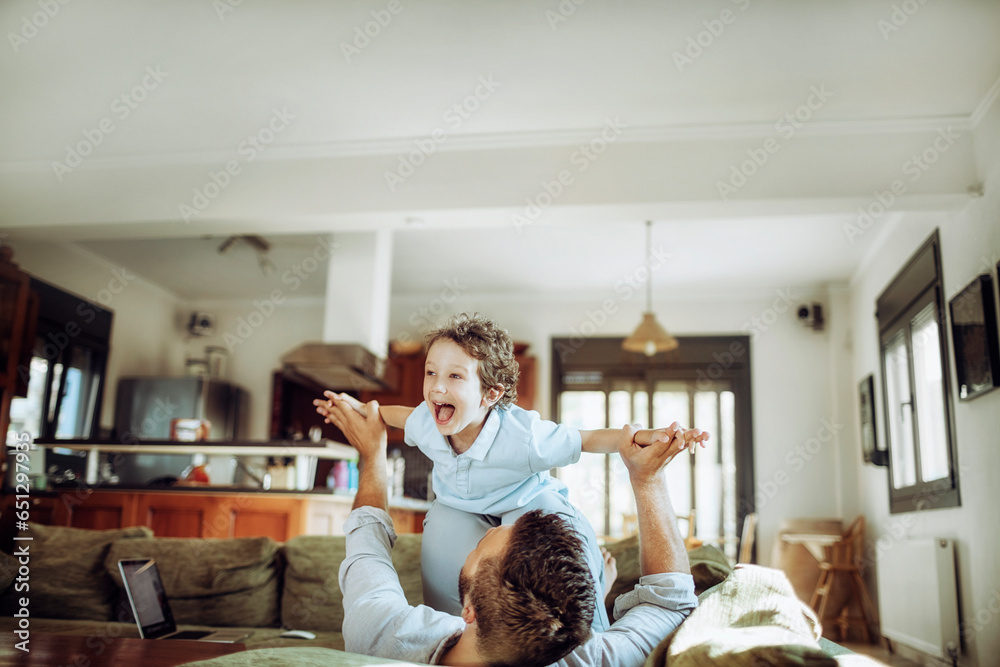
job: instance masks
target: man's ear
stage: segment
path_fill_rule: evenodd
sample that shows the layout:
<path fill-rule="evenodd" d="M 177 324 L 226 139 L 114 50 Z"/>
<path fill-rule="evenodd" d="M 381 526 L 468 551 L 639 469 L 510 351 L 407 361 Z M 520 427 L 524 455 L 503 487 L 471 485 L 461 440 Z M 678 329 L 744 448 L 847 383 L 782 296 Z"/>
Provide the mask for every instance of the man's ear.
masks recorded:
<path fill-rule="evenodd" d="M 475 623 L 476 619 L 476 615 L 475 611 L 470 602 L 466 601 L 463 606 L 461 615 L 463 620 L 467 625 L 471 625 Z"/>
<path fill-rule="evenodd" d="M 503 396 L 505 389 L 502 384 L 499 384 L 487 390 L 483 398 L 484 407 L 491 407 Z"/>

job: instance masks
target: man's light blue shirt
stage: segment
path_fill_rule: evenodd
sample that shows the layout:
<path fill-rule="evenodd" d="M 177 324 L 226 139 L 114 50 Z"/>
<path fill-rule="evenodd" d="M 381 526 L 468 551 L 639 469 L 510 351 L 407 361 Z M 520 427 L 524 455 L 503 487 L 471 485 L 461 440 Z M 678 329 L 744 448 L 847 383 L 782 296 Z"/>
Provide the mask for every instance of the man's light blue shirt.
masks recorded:
<path fill-rule="evenodd" d="M 474 444 L 465 453 L 457 454 L 437 428 L 428 405 L 423 401 L 411 414 L 405 423 L 405 440 L 408 445 L 418 447 L 433 463 L 433 489 L 438 501 L 455 509 L 477 514 L 499 515 L 523 507 L 543 491 L 552 490 L 567 495 L 565 484 L 551 477 L 549 469 L 577 462 L 581 454 L 581 437 L 578 430 L 541 419 L 538 413 L 513 406 L 506 410 L 492 409 Z"/>
<path fill-rule="evenodd" d="M 339 584 L 343 592 L 344 610 L 343 634 L 346 650 L 366 655 L 427 664 L 438 664 L 447 651 L 459 639 L 465 626 L 463 619 L 423 606 L 412 607 L 407 602 L 391 559 L 391 550 L 396 538 L 389 515 L 383 510 L 370 507 L 360 507 L 352 511 L 344 526 L 346 537 L 346 556 L 339 569 Z M 658 643 L 676 629 L 697 605 L 692 575 L 679 573 L 661 573 L 641 577 L 633 590 L 617 598 L 614 611 L 615 622 L 608 631 L 594 634 L 557 664 L 561 667 L 640 667 Z"/>

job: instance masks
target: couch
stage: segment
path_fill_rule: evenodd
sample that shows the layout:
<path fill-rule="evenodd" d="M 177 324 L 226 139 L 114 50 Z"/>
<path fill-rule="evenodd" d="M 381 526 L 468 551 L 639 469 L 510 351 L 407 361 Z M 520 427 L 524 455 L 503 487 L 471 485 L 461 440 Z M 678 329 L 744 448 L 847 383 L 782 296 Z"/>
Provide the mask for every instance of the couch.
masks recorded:
<path fill-rule="evenodd" d="M 240 628 L 250 633 L 245 643 L 248 651 L 206 662 L 217 667 L 254 664 L 327 665 L 386 664 L 343 652 L 343 605 L 336 574 L 344 553 L 344 537 L 300 536 L 279 544 L 269 538 L 195 539 L 154 537 L 147 527 L 97 531 L 30 524 L 30 550 L 30 632 L 85 635 L 93 652 L 89 664 L 100 664 L 99 657 L 117 637 L 138 637 L 116 564 L 120 558 L 152 557 L 157 560 L 175 618 L 181 629 Z M 820 639 L 818 625 L 808 609 L 796 599 L 782 573 L 764 567 L 732 569 L 719 550 L 703 547 L 690 552 L 696 583 L 701 593 L 701 607 L 650 657 L 650 664 L 691 665 L 720 664 L 714 648 L 705 648 L 707 640 L 718 639 L 721 625 L 742 629 L 723 636 L 745 635 L 723 647 L 734 656 L 732 664 L 849 664 L 844 656 L 832 657 L 838 647 Z M 406 597 L 413 605 L 422 603 L 420 576 L 420 535 L 399 535 L 392 556 Z M 8 554 L 0 554 L 0 603 L 5 633 L 15 630 L 17 620 L 11 617 L 23 593 L 14 589 L 19 563 Z M 618 562 L 619 577 L 611 593 L 628 591 L 638 578 L 638 542 L 633 538 L 609 545 Z M 774 626 L 757 641 L 747 632 L 749 609 L 758 614 L 751 626 Z M 315 632 L 314 640 L 282 638 L 283 627 Z M 791 622 L 774 627 L 780 599 Z M 783 662 L 789 649 L 798 662 Z M 2 650 L 11 651 L 9 641 Z"/>

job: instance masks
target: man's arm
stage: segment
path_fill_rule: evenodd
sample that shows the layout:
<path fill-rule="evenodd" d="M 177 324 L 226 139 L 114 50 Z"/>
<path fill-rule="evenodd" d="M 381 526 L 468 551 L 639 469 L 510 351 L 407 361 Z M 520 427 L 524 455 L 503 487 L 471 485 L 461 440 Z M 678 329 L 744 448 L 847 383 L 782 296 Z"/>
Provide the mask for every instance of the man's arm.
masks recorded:
<path fill-rule="evenodd" d="M 636 502 L 639 521 L 640 563 L 641 577 L 634 590 L 619 596 L 615 603 L 615 621 L 608 631 L 595 635 L 560 662 L 560 667 L 592 667 L 612 665 L 641 665 L 661 640 L 672 633 L 697 605 L 693 582 L 685 549 L 670 501 L 663 467 L 686 446 L 682 430 L 675 425 L 667 428 L 669 435 L 668 442 L 657 441 L 645 447 L 634 442 L 635 428 L 627 426 L 619 432 L 617 444 L 628 471 Z"/>
<path fill-rule="evenodd" d="M 590 453 L 614 453 L 619 451 L 618 446 L 621 431 L 616 429 L 597 429 L 595 430 L 580 430 L 582 451 Z M 634 432 L 633 438 L 635 443 L 642 446 L 646 446 L 658 441 L 668 441 L 674 434 L 669 430 L 680 426 L 675 421 L 670 427 L 657 429 L 641 429 Z M 710 437 L 708 432 L 697 429 L 687 429 L 683 434 L 686 445 L 693 449 L 695 443 L 700 443 L 705 448 L 705 443 Z"/>
<path fill-rule="evenodd" d="M 332 405 L 342 401 L 364 416 L 368 416 L 367 406 L 346 393 L 336 393 L 328 390 L 323 393 L 328 400 L 317 399 L 313 401 L 318 413 L 324 416 L 328 423 L 333 423 L 329 416 L 329 411 Z M 379 406 L 378 411 L 385 424 L 392 427 L 403 429 L 408 418 L 414 409 L 406 406 Z"/>
<path fill-rule="evenodd" d="M 356 493 L 352 509 L 367 506 L 387 511 L 387 435 L 385 425 L 380 416 L 378 403 L 374 400 L 367 404 L 367 416 L 363 416 L 351 406 L 341 401 L 331 401 L 327 411 L 327 418 L 344 433 L 350 443 L 358 452 L 361 465 L 359 477 L 359 487 Z"/>
<path fill-rule="evenodd" d="M 627 426 L 621 430 L 618 448 L 628 472 L 636 503 L 639 532 L 640 560 L 640 575 L 676 572 L 691 573 L 684 543 L 670 499 L 666 478 L 662 471 L 666 464 L 688 445 L 683 432 L 676 423 L 664 430 L 669 434 L 669 441 L 656 441 L 646 447 L 636 443 L 634 437 L 634 427 Z"/>

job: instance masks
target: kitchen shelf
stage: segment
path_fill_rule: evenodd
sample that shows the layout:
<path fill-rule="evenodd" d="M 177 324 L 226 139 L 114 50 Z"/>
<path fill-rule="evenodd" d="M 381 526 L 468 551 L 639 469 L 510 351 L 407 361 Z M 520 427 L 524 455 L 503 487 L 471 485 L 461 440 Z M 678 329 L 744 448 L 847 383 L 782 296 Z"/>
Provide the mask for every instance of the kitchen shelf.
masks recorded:
<path fill-rule="evenodd" d="M 57 441 L 53 442 L 34 442 L 36 446 L 50 449 L 58 448 L 76 451 L 136 454 L 193 454 L 247 456 L 312 456 L 322 459 L 353 459 L 358 457 L 357 451 L 351 446 L 330 441 L 324 446 L 294 446 L 270 444 L 231 443 L 221 444 L 217 441 L 206 441 L 186 443 L 170 442 L 139 442 L 134 444 L 90 443 Z"/>
<path fill-rule="evenodd" d="M 87 484 L 97 484 L 101 454 L 199 454 L 213 456 L 261 456 L 294 457 L 296 469 L 307 470 L 310 460 L 315 464 L 315 459 L 354 459 L 358 456 L 354 447 L 332 441 L 320 444 L 296 446 L 283 443 L 214 441 L 185 442 L 159 441 L 142 441 L 132 444 L 83 442 L 79 441 L 50 441 L 33 443 L 38 447 L 49 449 L 63 449 L 88 453 L 84 478 Z"/>

